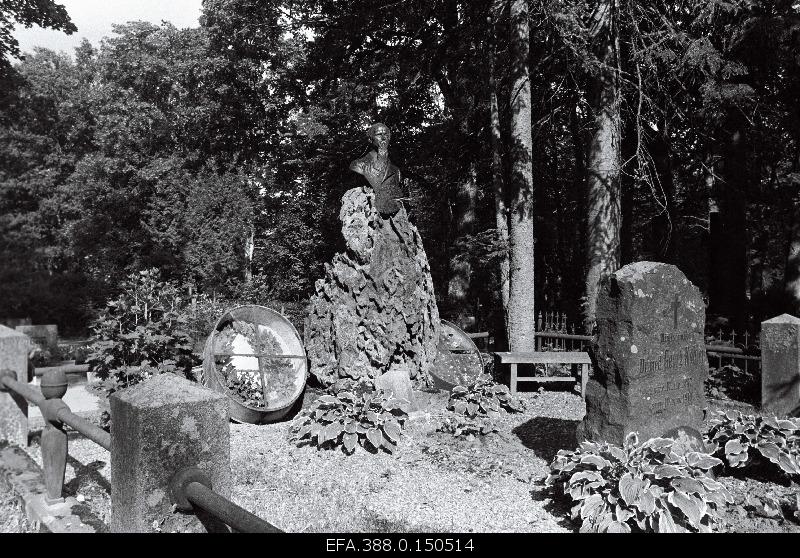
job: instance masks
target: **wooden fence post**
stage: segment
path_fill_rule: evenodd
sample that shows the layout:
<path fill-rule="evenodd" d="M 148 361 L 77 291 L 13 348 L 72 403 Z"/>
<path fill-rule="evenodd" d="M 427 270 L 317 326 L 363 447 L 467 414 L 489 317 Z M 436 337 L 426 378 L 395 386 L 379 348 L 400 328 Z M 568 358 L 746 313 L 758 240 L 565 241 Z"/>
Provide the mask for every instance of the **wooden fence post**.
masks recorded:
<path fill-rule="evenodd" d="M 61 399 L 67 391 L 67 380 L 64 371 L 50 371 L 43 376 L 41 382 L 41 391 L 45 401 L 40 408 L 45 424 L 41 440 L 41 446 L 43 469 L 47 493 L 45 499 L 46 503 L 51 504 L 64 502 L 63 491 L 68 444 L 67 437 L 62 423 L 58 417 L 59 411 L 68 407 Z"/>

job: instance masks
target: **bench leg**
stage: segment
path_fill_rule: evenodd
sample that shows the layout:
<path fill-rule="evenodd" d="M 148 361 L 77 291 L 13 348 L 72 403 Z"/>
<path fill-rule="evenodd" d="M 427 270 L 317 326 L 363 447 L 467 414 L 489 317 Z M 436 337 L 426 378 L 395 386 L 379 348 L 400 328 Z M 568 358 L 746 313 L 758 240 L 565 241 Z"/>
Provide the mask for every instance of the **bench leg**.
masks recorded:
<path fill-rule="evenodd" d="M 586 388 L 588 380 L 588 374 L 589 364 L 581 364 L 581 393 L 584 403 L 586 399 Z"/>
<path fill-rule="evenodd" d="M 510 386 L 510 390 L 512 394 L 517 393 L 517 366 L 516 362 L 511 364 Z"/>

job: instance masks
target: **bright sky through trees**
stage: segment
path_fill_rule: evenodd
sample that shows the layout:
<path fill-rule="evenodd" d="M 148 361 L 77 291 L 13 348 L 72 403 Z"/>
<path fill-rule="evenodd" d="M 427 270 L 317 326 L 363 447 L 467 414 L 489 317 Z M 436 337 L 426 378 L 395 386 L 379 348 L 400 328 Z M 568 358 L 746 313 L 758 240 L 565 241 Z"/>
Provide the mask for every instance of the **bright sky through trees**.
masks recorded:
<path fill-rule="evenodd" d="M 112 24 L 138 20 L 143 20 L 158 24 L 163 20 L 169 21 L 179 28 L 197 27 L 201 9 L 201 0 L 93 0 L 58 0 L 67 10 L 78 31 L 71 35 L 50 29 L 43 29 L 36 26 L 28 28 L 18 25 L 13 33 L 18 40 L 21 52 L 31 52 L 34 46 L 41 46 L 58 51 L 62 50 L 70 54 L 85 36 L 95 47 L 103 37 L 112 34 Z"/>

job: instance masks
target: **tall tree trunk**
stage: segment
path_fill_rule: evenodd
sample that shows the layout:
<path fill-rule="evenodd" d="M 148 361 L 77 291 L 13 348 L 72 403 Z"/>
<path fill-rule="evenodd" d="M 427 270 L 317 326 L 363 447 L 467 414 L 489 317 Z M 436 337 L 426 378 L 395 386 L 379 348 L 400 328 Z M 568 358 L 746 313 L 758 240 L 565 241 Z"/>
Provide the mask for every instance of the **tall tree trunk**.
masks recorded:
<path fill-rule="evenodd" d="M 531 116 L 531 92 L 528 66 L 529 48 L 528 0 L 513 0 L 510 7 L 511 23 L 511 67 L 513 79 L 510 92 L 511 134 L 511 180 L 513 195 L 511 207 L 509 234 L 510 248 L 508 334 L 509 346 L 512 351 L 533 351 L 535 346 L 534 269 L 534 231 Z"/>
<path fill-rule="evenodd" d="M 490 132 L 492 156 L 491 168 L 495 207 L 495 216 L 497 240 L 506 248 L 501 256 L 499 264 L 499 278 L 504 330 L 508 332 L 509 286 L 509 226 L 508 222 L 509 218 L 503 176 L 501 148 L 502 144 L 499 109 L 497 97 L 497 85 L 495 75 L 496 58 L 494 40 L 494 28 L 490 29 L 489 60 L 490 127 Z"/>
<path fill-rule="evenodd" d="M 465 163 L 460 166 L 461 177 L 456 187 L 454 203 L 451 204 L 451 235 L 457 241 L 464 241 L 466 236 L 475 234 L 477 190 L 477 166 L 472 155 L 478 153 L 480 146 L 474 139 L 472 119 L 475 103 L 475 96 L 461 61 L 451 56 L 448 60 L 447 77 L 442 74 L 441 79 L 448 84 L 442 89 L 446 104 L 455 117 L 457 126 L 458 144 L 462 151 L 459 161 Z M 469 252 L 462 250 L 452 250 L 449 259 L 446 314 L 462 328 L 471 327 L 474 323 L 475 310 L 470 300 L 470 287 L 472 271 Z M 469 7 L 454 1 L 445 13 L 445 28 L 454 34 L 456 28 L 463 23 L 464 11 Z M 475 40 L 473 36 L 467 50 L 473 53 L 476 49 Z"/>
<path fill-rule="evenodd" d="M 743 115 L 735 109 L 731 109 L 726 120 L 725 132 L 727 141 L 723 142 L 723 150 L 719 178 L 715 184 L 715 197 L 719 208 L 718 219 L 719 224 L 715 248 L 718 252 L 715 257 L 718 268 L 714 271 L 720 275 L 715 289 L 710 295 L 709 313 L 726 318 L 734 329 L 741 330 L 745 324 L 747 305 L 746 293 L 747 279 L 746 189 L 749 178 L 746 134 L 746 122 Z"/>
<path fill-rule="evenodd" d="M 601 56 L 606 68 L 594 83 L 592 101 L 594 111 L 595 129 L 590 148 L 588 170 L 587 261 L 586 294 L 584 318 L 587 331 L 591 331 L 595 320 L 598 288 L 600 279 L 618 269 L 620 260 L 620 231 L 621 219 L 620 162 L 621 136 L 618 59 L 616 42 L 615 9 L 615 0 L 605 0 L 598 8 L 594 18 L 595 35 L 601 34 L 609 38 L 603 44 Z"/>
<path fill-rule="evenodd" d="M 462 328 L 468 328 L 474 319 L 474 314 L 469 298 L 472 269 L 468 254 L 462 252 L 455 257 L 450 258 L 450 278 L 448 284 L 448 300 L 453 320 Z M 475 214 L 477 194 L 477 172 L 475 163 L 471 162 L 467 168 L 466 175 L 459 184 L 454 205 L 454 228 L 455 238 L 463 240 L 465 236 L 474 234 L 476 218 Z"/>

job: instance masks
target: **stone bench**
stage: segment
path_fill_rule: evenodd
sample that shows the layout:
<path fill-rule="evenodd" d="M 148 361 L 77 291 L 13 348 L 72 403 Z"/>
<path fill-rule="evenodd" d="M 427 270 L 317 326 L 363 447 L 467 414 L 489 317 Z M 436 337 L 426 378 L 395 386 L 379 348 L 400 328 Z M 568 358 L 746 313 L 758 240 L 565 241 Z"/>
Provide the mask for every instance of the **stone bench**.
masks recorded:
<path fill-rule="evenodd" d="M 511 366 L 510 388 L 511 393 L 517 393 L 517 382 L 572 382 L 578 380 L 572 376 L 564 377 L 556 376 L 518 377 L 518 364 L 575 364 L 580 365 L 581 396 L 585 401 L 585 395 L 591 361 L 587 352 L 558 352 L 542 351 L 540 352 L 494 352 L 496 365 L 503 365 L 507 364 Z"/>

